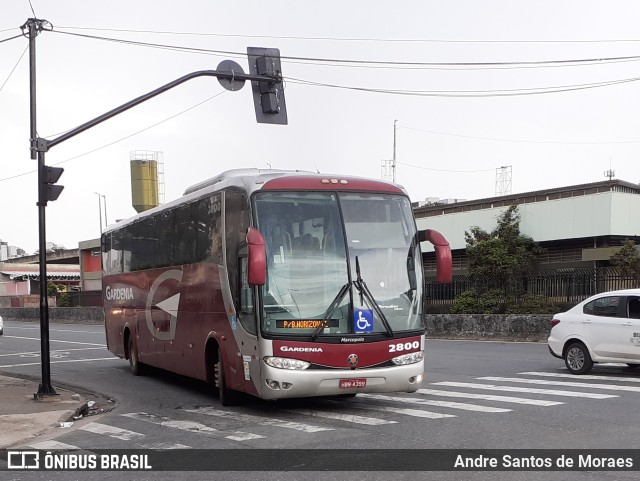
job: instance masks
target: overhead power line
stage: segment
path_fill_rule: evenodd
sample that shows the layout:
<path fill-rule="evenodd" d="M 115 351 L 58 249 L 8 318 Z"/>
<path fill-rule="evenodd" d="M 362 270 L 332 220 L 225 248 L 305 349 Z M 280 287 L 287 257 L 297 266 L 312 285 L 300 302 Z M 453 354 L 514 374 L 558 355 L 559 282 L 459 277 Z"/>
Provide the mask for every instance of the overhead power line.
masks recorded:
<path fill-rule="evenodd" d="M 0 43 L 2 43 L 18 38 L 22 38 L 22 34 L 21 34 L 19 35 L 18 35 L 4 39 L 0 39 Z"/>
<path fill-rule="evenodd" d="M 220 92 L 181 111 L 171 116 L 135 132 L 91 150 L 59 162 L 51 164 L 51 166 L 55 166 L 60 165 L 96 152 L 116 144 L 155 127 L 175 118 L 209 101 L 210 101 L 227 92 L 227 89 Z M 37 172 L 37 170 L 33 170 L 8 177 L 0 179 L 0 182 L 6 181 L 32 174 Z M 56 137 L 61 134 L 56 134 L 55 137 Z M 51 138 L 55 136 L 47 136 Z"/>
<path fill-rule="evenodd" d="M 588 65 L 618 62 L 640 61 L 640 55 L 634 56 L 598 57 L 590 58 L 522 61 L 480 62 L 428 62 L 406 61 L 388 61 L 353 59 L 342 59 L 315 57 L 281 56 L 281 60 L 293 63 L 308 63 L 325 65 L 334 64 L 341 66 L 368 68 L 388 68 L 405 69 L 428 68 L 469 68 L 476 69 L 499 68 L 541 68 L 548 67 Z M 60 31 L 54 30 L 55 33 L 97 40 L 107 41 L 144 47 L 173 50 L 201 54 L 230 56 L 236 58 L 243 58 L 247 55 L 243 52 L 229 51 L 144 42 L 131 40 Z"/>
<path fill-rule="evenodd" d="M 398 125 L 398 128 L 406 130 L 421 132 L 438 135 L 477 140 L 517 143 L 542 144 L 573 145 L 595 145 L 618 144 L 629 144 L 640 143 L 640 140 L 616 141 L 558 141 L 536 140 L 508 139 L 487 137 L 467 135 L 449 133 L 409 127 Z"/>
<path fill-rule="evenodd" d="M 301 79 L 286 77 L 287 83 L 347 90 L 375 93 L 407 96 L 428 97 L 499 97 L 514 96 L 535 95 L 575 91 L 609 86 L 639 81 L 640 77 L 608 81 L 586 84 L 580 84 L 561 86 L 543 87 L 520 89 L 500 89 L 488 90 L 446 91 L 407 90 L 391 89 L 385 89 L 340 85 L 309 81 Z"/>
<path fill-rule="evenodd" d="M 456 173 L 475 173 L 482 172 L 495 171 L 495 168 L 487 169 L 465 170 L 438 169 L 421 166 L 418 166 L 401 162 L 397 162 L 397 164 L 406 166 L 419 169 L 439 172 Z"/>
<path fill-rule="evenodd" d="M 29 47 L 29 45 L 27 45 L 20 56 L 18 60 L 10 72 L 8 76 L 5 81 L 4 81 L 0 87 L 0 93 L 2 90 L 9 80 L 17 67 L 25 54 L 27 51 Z"/>
<path fill-rule="evenodd" d="M 227 38 L 249 38 L 295 40 L 326 41 L 400 43 L 486 43 L 509 44 L 538 43 L 542 44 L 565 43 L 626 43 L 640 42 L 640 39 L 565 39 L 559 40 L 555 39 L 543 40 L 522 39 L 518 40 L 500 39 L 422 39 L 400 38 L 358 37 L 300 36 L 251 35 L 247 34 L 231 34 L 204 32 L 192 32 L 161 30 L 145 30 L 70 26 L 60 26 L 56 28 L 68 30 L 107 31 L 114 32 L 190 36 L 201 36 Z"/>

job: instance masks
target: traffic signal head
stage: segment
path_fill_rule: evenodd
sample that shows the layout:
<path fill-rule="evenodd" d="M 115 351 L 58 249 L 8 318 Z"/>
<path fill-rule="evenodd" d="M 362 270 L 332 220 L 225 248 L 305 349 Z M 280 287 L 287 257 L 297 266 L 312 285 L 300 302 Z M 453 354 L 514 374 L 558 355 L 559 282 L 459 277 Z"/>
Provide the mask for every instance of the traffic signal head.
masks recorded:
<path fill-rule="evenodd" d="M 272 78 L 272 80 L 258 81 L 252 81 L 252 89 L 257 122 L 284 125 L 288 124 L 284 93 L 279 49 L 267 48 L 247 47 L 250 74 L 263 76 Z"/>
<path fill-rule="evenodd" d="M 41 187 L 41 202 L 45 203 L 49 201 L 55 201 L 65 187 L 61 185 L 55 185 L 61 176 L 64 170 L 63 168 L 46 166 L 42 164 Z"/>

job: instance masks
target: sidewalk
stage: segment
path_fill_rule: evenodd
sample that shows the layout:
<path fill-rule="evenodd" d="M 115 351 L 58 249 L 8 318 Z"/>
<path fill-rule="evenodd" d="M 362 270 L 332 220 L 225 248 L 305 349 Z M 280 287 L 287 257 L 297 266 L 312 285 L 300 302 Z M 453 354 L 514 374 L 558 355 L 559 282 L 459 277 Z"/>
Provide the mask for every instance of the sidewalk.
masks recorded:
<path fill-rule="evenodd" d="M 33 443 L 54 437 L 88 416 L 105 412 L 112 410 L 115 406 L 114 402 L 103 397 L 89 393 L 77 393 L 70 389 L 57 385 L 53 386 L 57 395 L 44 396 L 39 399 L 34 399 L 34 393 L 38 392 L 39 382 L 29 379 L 0 375 L 0 449 L 11 447 L 26 447 Z M 61 423 L 67 423 L 64 428 Z"/>

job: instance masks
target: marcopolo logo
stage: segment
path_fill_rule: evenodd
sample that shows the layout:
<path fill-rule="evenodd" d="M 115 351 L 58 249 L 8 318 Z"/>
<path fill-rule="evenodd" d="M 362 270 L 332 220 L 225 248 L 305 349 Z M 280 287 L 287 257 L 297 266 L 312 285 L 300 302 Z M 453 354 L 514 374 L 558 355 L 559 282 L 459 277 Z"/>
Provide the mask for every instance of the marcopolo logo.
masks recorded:
<path fill-rule="evenodd" d="M 111 286 L 107 286 L 105 290 L 105 296 L 107 300 L 133 300 L 134 298 L 133 289 L 130 287 L 112 288 Z"/>
<path fill-rule="evenodd" d="M 318 347 L 297 347 L 283 346 L 279 349 L 284 352 L 319 352 L 319 353 L 323 352 L 323 349 Z"/>

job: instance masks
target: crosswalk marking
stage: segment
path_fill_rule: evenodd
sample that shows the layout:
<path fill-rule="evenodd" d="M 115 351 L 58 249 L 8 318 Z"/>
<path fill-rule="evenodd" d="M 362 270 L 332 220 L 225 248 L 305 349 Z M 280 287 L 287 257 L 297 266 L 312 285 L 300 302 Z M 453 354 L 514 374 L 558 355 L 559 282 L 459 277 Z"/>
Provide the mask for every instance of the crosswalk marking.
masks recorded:
<path fill-rule="evenodd" d="M 523 372 L 519 375 L 526 375 L 546 377 L 567 378 L 583 380 L 613 381 L 622 382 L 640 383 L 640 377 L 628 377 L 612 376 L 584 375 L 577 375 L 566 373 L 559 373 L 537 372 Z"/>
<path fill-rule="evenodd" d="M 44 450 L 76 450 L 80 449 L 79 447 L 61 442 L 53 440 L 44 441 L 31 444 L 30 447 L 35 449 Z"/>
<path fill-rule="evenodd" d="M 433 385 L 479 389 L 509 392 L 517 392 L 543 394 L 556 396 L 577 397 L 596 399 L 604 399 L 618 397 L 617 395 L 602 394 L 596 393 L 580 392 L 557 390 L 532 388 L 511 386 L 501 386 L 486 384 L 472 383 L 454 382 L 444 381 L 442 382 L 432 383 Z"/>
<path fill-rule="evenodd" d="M 450 391 L 446 391 L 430 389 L 419 389 L 415 392 L 418 394 L 447 397 L 453 397 L 471 399 L 475 399 L 491 401 L 513 403 L 549 407 L 564 404 L 563 402 L 557 401 L 540 400 L 516 397 L 475 393 L 467 393 Z"/>
<path fill-rule="evenodd" d="M 93 422 L 81 427 L 79 429 L 97 434 L 100 434 L 126 441 L 143 438 L 145 437 L 145 435 L 137 432 L 131 431 L 100 423 Z"/>
<path fill-rule="evenodd" d="M 475 378 L 480 380 L 522 383 L 555 386 L 560 386 L 581 388 L 584 387 L 594 389 L 616 390 L 621 391 L 640 392 L 640 387 L 636 386 L 629 386 L 605 384 L 598 384 L 578 382 L 553 381 L 536 379 L 516 378 L 494 377 L 487 377 Z"/>
<path fill-rule="evenodd" d="M 186 431 L 195 432 L 218 432 L 218 430 L 202 424 L 190 421 L 175 421 L 168 418 L 142 412 L 138 413 L 131 413 L 121 414 L 123 416 L 134 419 L 148 422 L 162 426 L 170 427 Z"/>
<path fill-rule="evenodd" d="M 229 412 L 207 407 L 190 410 L 184 410 L 187 412 L 203 414 L 212 416 L 216 416 L 243 422 L 257 423 L 263 425 L 269 425 L 311 433 L 334 430 L 332 428 L 325 428 L 318 426 L 301 423 L 291 422 L 273 418 L 269 418 L 240 413 Z"/>
<path fill-rule="evenodd" d="M 292 413 L 338 420 L 352 423 L 368 425 L 375 425 L 394 424 L 398 421 L 387 420 L 376 418 L 366 417 L 350 414 L 318 410 L 304 409 L 287 409 L 286 411 Z"/>
<path fill-rule="evenodd" d="M 442 401 L 434 401 L 414 398 L 412 397 L 402 397 L 385 395 L 369 394 L 361 394 L 360 396 L 370 399 L 383 400 L 413 404 L 436 406 L 472 411 L 498 413 L 510 412 L 512 409 L 482 406 L 471 404 Z"/>
<path fill-rule="evenodd" d="M 430 411 L 405 408 L 399 408 L 387 406 L 366 405 L 360 402 L 356 407 L 359 409 L 370 410 L 405 415 L 414 417 L 418 417 L 430 419 L 440 419 L 457 417 L 456 415 L 436 413 Z"/>
<path fill-rule="evenodd" d="M 130 413 L 122 414 L 122 416 L 152 423 L 157 425 L 169 427 L 190 432 L 203 433 L 219 433 L 220 431 L 216 429 L 197 422 L 189 421 L 176 421 L 168 418 L 142 412 L 140 413 Z M 238 441 L 263 438 L 263 436 L 237 431 L 231 435 L 223 437 Z"/>
<path fill-rule="evenodd" d="M 93 433 L 107 436 L 125 441 L 135 441 L 144 439 L 146 437 L 144 434 L 120 428 L 114 426 L 93 422 L 79 428 L 81 430 Z M 190 447 L 179 443 L 174 444 L 159 442 L 159 443 L 144 444 L 139 444 L 141 447 L 149 449 L 186 449 Z"/>

